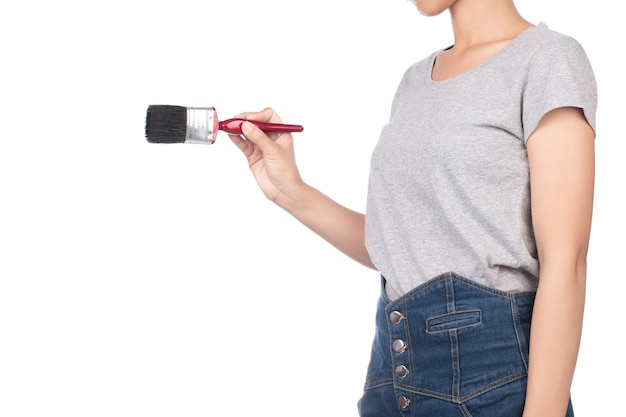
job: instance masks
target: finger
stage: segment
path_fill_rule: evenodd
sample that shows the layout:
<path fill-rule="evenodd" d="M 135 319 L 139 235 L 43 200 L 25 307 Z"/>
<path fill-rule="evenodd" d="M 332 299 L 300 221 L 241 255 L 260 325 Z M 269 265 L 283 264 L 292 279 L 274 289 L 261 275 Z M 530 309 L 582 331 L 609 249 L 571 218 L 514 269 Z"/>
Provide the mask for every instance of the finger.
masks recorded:
<path fill-rule="evenodd" d="M 228 136 L 233 143 L 239 148 L 242 149 L 246 144 L 246 140 L 242 137 L 239 135 L 232 134 L 228 134 Z"/>
<path fill-rule="evenodd" d="M 264 122 L 277 123 L 283 123 L 281 119 L 275 111 L 272 108 L 268 107 L 259 112 L 244 112 L 234 117 L 250 120 Z"/>
<path fill-rule="evenodd" d="M 266 155 L 273 154 L 275 151 L 277 146 L 273 140 L 265 134 L 262 130 L 252 123 L 248 122 L 244 122 L 242 125 L 242 131 L 246 139 L 253 143 L 255 145 Z"/>
<path fill-rule="evenodd" d="M 246 140 L 239 135 L 234 135 L 230 134 L 228 135 L 231 140 L 242 152 L 247 159 L 253 154 L 254 150 L 254 146 L 251 142 Z"/>
<path fill-rule="evenodd" d="M 265 133 L 268 137 L 274 141 L 278 140 L 281 136 L 285 135 L 285 133 L 283 132 L 265 132 Z M 237 145 L 238 145 L 240 141 L 245 141 L 247 140 L 240 136 L 242 135 L 229 135 L 232 141 Z M 234 117 L 240 118 L 240 116 L 236 116 Z"/>

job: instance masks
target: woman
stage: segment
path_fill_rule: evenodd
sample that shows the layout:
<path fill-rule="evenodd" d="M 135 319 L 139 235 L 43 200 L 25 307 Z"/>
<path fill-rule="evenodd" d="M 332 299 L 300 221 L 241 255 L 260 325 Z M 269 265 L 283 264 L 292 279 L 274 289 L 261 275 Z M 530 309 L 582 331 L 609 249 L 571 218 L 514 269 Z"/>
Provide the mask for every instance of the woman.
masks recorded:
<path fill-rule="evenodd" d="M 267 197 L 353 259 L 382 273 L 382 291 L 377 314 L 377 328 L 364 393 L 358 406 L 362 416 L 559 416 L 573 416 L 569 394 L 580 342 L 585 292 L 586 262 L 593 200 L 596 87 L 593 73 L 582 47 L 573 39 L 550 30 L 544 23 L 533 25 L 520 16 L 511 0 L 414 0 L 422 15 L 433 16 L 449 10 L 455 45 L 435 52 L 407 69 L 393 100 L 391 116 L 373 153 L 366 215 L 345 208 L 302 181 L 295 163 L 292 137 L 287 134 L 265 134 L 250 123 L 243 124 L 244 137 L 230 136 L 246 157 L 259 186 Z M 281 122 L 278 116 L 270 109 L 240 115 L 250 120 Z"/>

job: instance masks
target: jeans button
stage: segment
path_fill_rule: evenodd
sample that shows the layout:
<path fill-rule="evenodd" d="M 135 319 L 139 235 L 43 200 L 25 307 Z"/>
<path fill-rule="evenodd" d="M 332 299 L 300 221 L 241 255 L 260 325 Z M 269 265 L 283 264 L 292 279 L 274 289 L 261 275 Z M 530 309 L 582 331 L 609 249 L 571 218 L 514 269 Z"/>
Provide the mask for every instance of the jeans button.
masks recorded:
<path fill-rule="evenodd" d="M 405 351 L 406 347 L 406 343 L 401 339 L 395 339 L 392 344 L 392 348 L 394 352 L 398 353 L 402 353 Z"/>
<path fill-rule="evenodd" d="M 396 376 L 400 378 L 404 378 L 408 375 L 409 371 L 407 367 L 403 365 L 400 365 L 395 368 L 395 372 Z"/>
<path fill-rule="evenodd" d="M 400 323 L 405 317 L 401 312 L 397 311 L 392 311 L 389 316 L 391 323 L 396 324 Z"/>
<path fill-rule="evenodd" d="M 411 404 L 411 403 L 410 399 L 404 396 L 399 396 L 398 401 L 399 399 L 399 404 L 402 409 L 404 409 L 408 408 Z"/>

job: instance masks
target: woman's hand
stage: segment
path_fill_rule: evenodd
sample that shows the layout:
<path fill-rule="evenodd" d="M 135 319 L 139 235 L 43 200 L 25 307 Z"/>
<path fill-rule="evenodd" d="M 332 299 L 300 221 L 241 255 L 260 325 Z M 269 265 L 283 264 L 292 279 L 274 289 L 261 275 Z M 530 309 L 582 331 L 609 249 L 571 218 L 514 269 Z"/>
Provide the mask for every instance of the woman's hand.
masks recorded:
<path fill-rule="evenodd" d="M 292 135 L 288 133 L 265 133 L 252 123 L 243 123 L 242 128 L 244 137 L 237 135 L 228 135 L 246 157 L 250 168 L 260 188 L 268 199 L 285 208 L 294 202 L 294 192 L 305 185 L 299 173 L 296 163 Z M 282 123 L 280 118 L 270 107 L 258 112 L 248 112 L 237 115 L 236 117 L 254 121 L 277 123 Z"/>

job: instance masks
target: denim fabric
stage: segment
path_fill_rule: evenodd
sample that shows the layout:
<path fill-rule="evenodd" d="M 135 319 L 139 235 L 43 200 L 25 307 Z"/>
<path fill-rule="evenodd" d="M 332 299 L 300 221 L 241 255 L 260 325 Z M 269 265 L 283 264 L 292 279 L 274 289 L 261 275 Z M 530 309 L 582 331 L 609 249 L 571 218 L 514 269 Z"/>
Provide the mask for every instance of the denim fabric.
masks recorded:
<path fill-rule="evenodd" d="M 534 293 L 509 293 L 489 288 L 453 273 L 445 273 L 423 284 L 396 300 L 391 301 L 387 298 L 383 287 L 376 316 L 376 332 L 363 395 L 358 405 L 361 417 L 517 417 L 522 416 L 526 390 L 531 315 L 534 301 Z M 573 417 L 571 402 L 566 417 Z"/>

